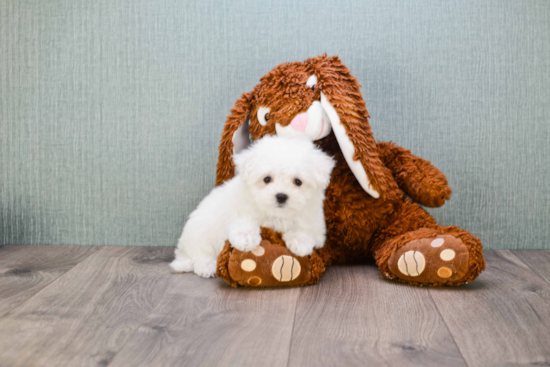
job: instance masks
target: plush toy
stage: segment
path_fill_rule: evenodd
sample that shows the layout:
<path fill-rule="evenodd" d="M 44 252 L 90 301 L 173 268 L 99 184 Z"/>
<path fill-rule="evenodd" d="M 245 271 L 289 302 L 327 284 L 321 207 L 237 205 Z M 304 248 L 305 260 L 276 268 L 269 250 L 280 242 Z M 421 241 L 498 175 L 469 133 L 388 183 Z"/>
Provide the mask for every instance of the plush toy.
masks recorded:
<path fill-rule="evenodd" d="M 419 204 L 429 207 L 440 207 L 450 198 L 451 192 L 444 175 L 427 161 L 392 143 L 375 142 L 368 120 L 369 115 L 362 97 L 359 84 L 339 58 L 324 55 L 301 62 L 281 64 L 260 79 L 260 83 L 249 93 L 245 93 L 237 101 L 226 122 L 219 148 L 219 158 L 217 166 L 217 185 L 234 176 L 233 154 L 247 147 L 250 137 L 254 140 L 266 135 L 303 136 L 314 141 L 337 162 L 327 189 L 324 207 L 327 226 L 326 245 L 307 257 L 299 258 L 285 248 L 280 234 L 264 228 L 260 247 L 249 253 L 242 253 L 232 248 L 228 242 L 218 259 L 218 275 L 234 286 L 275 286 L 312 284 L 318 282 L 326 266 L 337 264 L 364 263 L 373 256 L 383 276 L 411 284 L 435 286 L 455 286 L 471 282 L 485 269 L 481 240 L 456 226 L 440 226 Z"/>

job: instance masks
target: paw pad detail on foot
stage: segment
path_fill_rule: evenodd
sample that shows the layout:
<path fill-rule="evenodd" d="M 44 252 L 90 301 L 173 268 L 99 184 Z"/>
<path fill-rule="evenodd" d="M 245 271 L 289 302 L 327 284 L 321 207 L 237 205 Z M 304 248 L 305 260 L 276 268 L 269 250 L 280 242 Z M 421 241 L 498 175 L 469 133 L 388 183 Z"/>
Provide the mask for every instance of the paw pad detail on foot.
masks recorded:
<path fill-rule="evenodd" d="M 300 275 L 301 269 L 300 262 L 293 257 L 286 255 L 282 255 L 276 259 L 273 263 L 272 268 L 272 274 L 275 279 L 281 282 L 287 282 L 291 281 L 295 279 Z"/>
<path fill-rule="evenodd" d="M 247 282 L 250 286 L 256 287 L 261 285 L 262 281 L 262 279 L 260 277 L 254 276 L 250 278 L 249 278 Z"/>
<path fill-rule="evenodd" d="M 242 261 L 241 265 L 241 269 L 247 272 L 249 272 L 253 271 L 256 267 L 256 263 L 254 260 L 250 259 L 246 259 Z"/>
<path fill-rule="evenodd" d="M 250 252 L 256 256 L 263 256 L 265 252 L 265 250 L 260 244 L 259 246 Z"/>
<path fill-rule="evenodd" d="M 241 286 L 258 287 L 291 286 L 307 284 L 311 278 L 311 263 L 309 257 L 300 257 L 293 254 L 284 245 L 274 244 L 267 240 L 263 240 L 257 248 L 248 252 L 243 252 L 233 248 L 228 262 L 228 269 L 230 277 Z"/>
<path fill-rule="evenodd" d="M 450 261 L 455 258 L 456 253 L 454 250 L 450 249 L 444 249 L 440 254 L 440 258 L 444 261 Z"/>
<path fill-rule="evenodd" d="M 425 259 L 423 255 L 418 251 L 412 250 L 406 252 L 399 258 L 398 263 L 398 268 L 401 273 L 408 276 L 415 277 L 420 275 L 424 271 L 425 265 Z"/>
<path fill-rule="evenodd" d="M 446 267 L 442 267 L 438 269 L 437 274 L 440 277 L 445 279 L 449 278 L 452 274 L 452 270 L 450 268 Z"/>
<path fill-rule="evenodd" d="M 392 275 L 402 280 L 417 284 L 442 285 L 458 281 L 466 275 L 468 268 L 469 252 L 462 240 L 451 235 L 439 235 L 435 238 L 424 238 L 413 240 L 407 243 L 393 253 L 388 260 L 388 268 Z"/>

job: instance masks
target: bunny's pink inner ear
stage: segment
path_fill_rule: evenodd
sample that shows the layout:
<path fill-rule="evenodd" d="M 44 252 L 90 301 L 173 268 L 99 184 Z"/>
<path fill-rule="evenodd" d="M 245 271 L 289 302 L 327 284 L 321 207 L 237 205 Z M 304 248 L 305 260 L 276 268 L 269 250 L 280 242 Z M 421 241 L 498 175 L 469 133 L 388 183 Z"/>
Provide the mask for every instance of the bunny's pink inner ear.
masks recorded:
<path fill-rule="evenodd" d="M 331 122 L 332 128 L 345 159 L 349 167 L 365 192 L 377 200 L 380 196 L 379 192 L 373 188 L 363 165 L 360 160 L 354 160 L 355 151 L 356 149 L 352 142 L 348 137 L 345 126 L 342 124 L 337 112 L 327 99 L 325 95 L 321 91 L 321 103 L 323 108 L 329 117 Z"/>
<path fill-rule="evenodd" d="M 250 144 L 249 131 L 249 126 L 250 122 L 248 118 L 244 123 L 240 125 L 234 133 L 232 138 L 233 148 L 233 154 L 237 154 L 246 149 L 247 149 Z"/>

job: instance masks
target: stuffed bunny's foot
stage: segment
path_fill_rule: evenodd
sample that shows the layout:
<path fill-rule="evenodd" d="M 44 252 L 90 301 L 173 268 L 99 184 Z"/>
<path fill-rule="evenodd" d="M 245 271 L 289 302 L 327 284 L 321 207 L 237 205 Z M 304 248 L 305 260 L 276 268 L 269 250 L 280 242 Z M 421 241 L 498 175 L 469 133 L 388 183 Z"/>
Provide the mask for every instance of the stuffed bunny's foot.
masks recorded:
<path fill-rule="evenodd" d="M 307 285 L 317 283 L 325 268 L 323 263 L 319 256 L 314 252 L 307 256 L 299 256 L 289 250 L 285 245 L 281 235 L 268 229 L 262 229 L 262 239 L 261 244 L 250 251 L 244 252 L 231 246 L 229 240 L 218 259 L 217 275 L 225 280 L 232 286 L 259 287 L 274 287 Z"/>
<path fill-rule="evenodd" d="M 434 286 L 445 285 L 455 285 L 461 281 L 469 271 L 469 252 L 467 247 L 461 239 L 450 235 L 439 235 L 437 236 L 412 240 L 396 250 L 388 259 L 388 269 L 391 274 L 384 274 L 390 278 L 397 278 L 402 281 L 420 285 L 430 285 Z"/>

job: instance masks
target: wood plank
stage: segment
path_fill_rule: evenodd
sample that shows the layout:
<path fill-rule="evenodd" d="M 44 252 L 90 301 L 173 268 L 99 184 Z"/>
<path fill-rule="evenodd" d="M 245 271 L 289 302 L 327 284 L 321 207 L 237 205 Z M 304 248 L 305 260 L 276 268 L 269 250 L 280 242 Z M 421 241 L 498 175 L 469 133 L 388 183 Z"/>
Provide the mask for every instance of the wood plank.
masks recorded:
<path fill-rule="evenodd" d="M 173 248 L 152 248 L 104 247 L 74 267 L 29 300 L 0 319 L 0 361 L 7 366 L 38 366 L 107 365 L 156 306 L 177 277 L 170 273 L 168 262 L 173 259 Z"/>
<path fill-rule="evenodd" d="M 521 260 L 532 270 L 538 275 L 545 280 L 550 284 L 550 250 L 522 250 L 520 251 L 513 251 L 513 254 Z"/>
<path fill-rule="evenodd" d="M 438 308 L 449 328 L 461 352 L 469 366 L 510 365 L 550 365 L 550 286 L 510 251 L 484 251 L 488 269 L 473 283 L 458 288 L 431 289 L 430 292 Z"/>
<path fill-rule="evenodd" d="M 289 361 L 289 366 L 302 366 L 309 365 L 320 366 L 411 365 L 434 366 L 464 366 L 465 364 L 446 326 L 438 312 L 426 288 L 412 286 L 384 279 L 375 266 L 348 266 L 329 268 L 318 286 L 303 288 L 298 303 Z"/>
<path fill-rule="evenodd" d="M 0 249 L 0 317 L 21 304 L 79 263 L 98 250 L 98 247 L 84 246 L 14 245 L 8 245 Z"/>
<path fill-rule="evenodd" d="M 220 279 L 203 279 L 191 274 L 179 275 L 174 286 L 159 306 L 139 329 L 132 339 L 115 358 L 110 366 L 210 366 L 214 365 L 231 366 L 284 366 L 287 362 L 296 303 L 300 289 L 296 288 L 265 289 L 231 288 Z"/>

